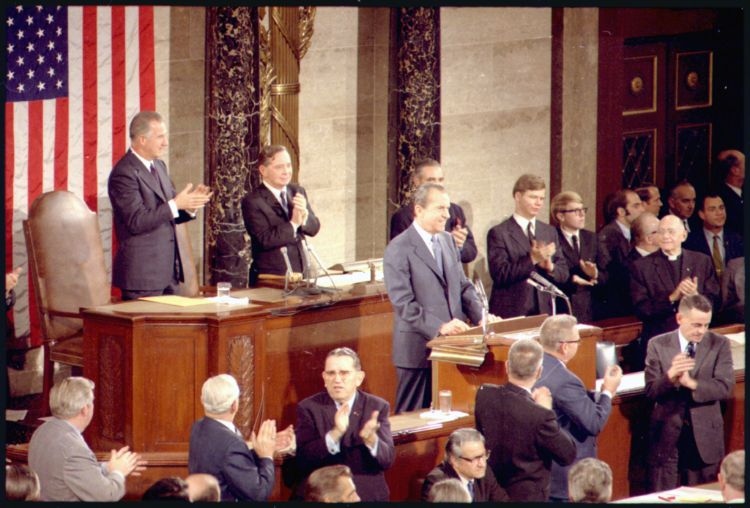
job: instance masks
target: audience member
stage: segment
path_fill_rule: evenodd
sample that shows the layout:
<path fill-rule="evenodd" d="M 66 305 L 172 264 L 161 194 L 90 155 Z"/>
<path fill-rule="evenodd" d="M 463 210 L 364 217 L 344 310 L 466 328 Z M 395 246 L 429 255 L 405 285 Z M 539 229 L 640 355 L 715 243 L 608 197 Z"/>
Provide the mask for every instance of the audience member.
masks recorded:
<path fill-rule="evenodd" d="M 648 212 L 644 212 L 631 224 L 631 231 L 633 247 L 626 258 L 628 266 L 636 260 L 651 254 L 659 249 L 658 234 L 659 219 L 652 213 Z"/>
<path fill-rule="evenodd" d="M 245 442 L 239 430 L 232 422 L 239 409 L 240 389 L 235 379 L 229 374 L 220 374 L 206 380 L 202 386 L 201 401 L 204 408 L 205 417 L 198 420 L 192 426 L 189 445 L 188 470 L 190 474 L 203 473 L 215 476 L 219 482 L 222 501 L 266 501 L 273 488 L 275 477 L 273 458 L 277 437 L 275 420 L 266 420 L 261 424 L 257 435 L 253 432 L 249 441 Z M 292 433 L 291 427 L 283 432 Z"/>
<path fill-rule="evenodd" d="M 703 227 L 694 229 L 688 236 L 683 246 L 687 249 L 704 253 L 711 258 L 718 278 L 720 278 L 726 264 L 733 258 L 743 256 L 744 250 L 742 236 L 724 227 L 727 219 L 727 213 L 722 198 L 710 192 L 703 197 L 698 214 L 702 222 Z"/>
<path fill-rule="evenodd" d="M 647 342 L 651 337 L 672 330 L 676 327 L 675 315 L 681 298 L 687 295 L 700 293 L 709 298 L 715 307 L 719 307 L 720 291 L 719 284 L 710 258 L 704 254 L 682 249 L 682 243 L 687 236 L 682 223 L 676 216 L 668 215 L 661 219 L 659 227 L 658 238 L 660 250 L 633 263 L 630 285 L 631 295 L 636 315 L 643 323 L 640 343 L 645 357 Z"/>
<path fill-rule="evenodd" d="M 609 264 L 603 268 L 608 273 L 608 281 L 600 290 L 600 300 L 595 309 L 595 319 L 601 319 L 630 315 L 632 311 L 632 304 L 629 297 L 628 282 L 629 278 L 628 267 L 626 259 L 631 249 L 631 225 L 641 214 L 643 210 L 643 205 L 637 194 L 631 190 L 622 190 L 615 193 L 609 202 L 608 216 L 612 217 L 611 221 L 599 231 L 598 238 L 600 244 L 608 254 Z"/>
<path fill-rule="evenodd" d="M 188 484 L 182 478 L 176 477 L 167 477 L 158 480 L 145 491 L 142 497 L 143 501 L 191 501 L 188 492 Z"/>
<path fill-rule="evenodd" d="M 745 494 L 745 450 L 737 450 L 730 453 L 722 460 L 718 476 L 718 480 L 725 503 L 731 503 L 744 504 Z"/>
<path fill-rule="evenodd" d="M 109 461 L 100 464 L 84 440 L 82 434 L 92 420 L 94 411 L 94 383 L 85 377 L 67 377 L 50 389 L 49 400 L 52 417 L 35 430 L 29 443 L 29 466 L 39 477 L 42 501 L 117 501 L 125 495 L 125 477 L 132 473 L 142 470 L 145 463 L 138 454 L 131 452 L 127 446 L 111 452 Z"/>
<path fill-rule="evenodd" d="M 552 460 L 561 465 L 570 465 L 576 458 L 576 445 L 572 438 L 560 428 L 553 410 L 553 400 L 550 390 L 545 387 L 531 389 L 542 374 L 543 348 L 533 339 L 522 339 L 512 343 L 506 364 L 508 383 L 500 386 L 484 384 L 477 391 L 475 407 L 476 428 L 485 436 L 490 453 L 489 464 L 498 482 L 507 492 L 511 501 L 547 501 L 550 493 L 550 471 Z"/>
<path fill-rule="evenodd" d="M 612 471 L 608 464 L 595 458 L 586 458 L 581 460 L 571 467 L 568 477 L 568 481 L 569 501 L 576 503 L 607 503 L 611 500 L 612 492 Z"/>
<path fill-rule="evenodd" d="M 348 503 L 360 501 L 353 479 L 352 472 L 348 466 L 340 464 L 319 468 L 310 475 L 305 483 L 304 496 L 305 501 L 328 503 L 335 503 L 344 502 Z"/>
<path fill-rule="evenodd" d="M 477 257 L 477 249 L 473 235 L 468 226 L 463 209 L 456 203 L 451 202 L 449 206 L 449 216 L 444 229 L 452 235 L 460 254 L 461 263 L 469 263 Z M 433 159 L 426 158 L 421 160 L 416 163 L 412 181 L 415 189 L 426 183 L 432 183 L 444 186 L 444 172 L 439 162 Z M 415 217 L 414 204 L 413 202 L 399 208 L 393 215 L 390 222 L 390 241 L 410 227 Z"/>
<path fill-rule="evenodd" d="M 445 445 L 445 455 L 443 461 L 428 474 L 423 484 L 421 497 L 423 501 L 427 501 L 433 485 L 443 480 L 451 478 L 459 480 L 469 493 L 473 502 L 502 501 L 508 501 L 508 496 L 504 489 L 499 486 L 492 471 L 487 472 L 487 462 L 490 455 L 485 446 L 485 440 L 480 432 L 471 428 L 462 428 L 452 432 Z"/>
<path fill-rule="evenodd" d="M 660 189 L 655 185 L 649 182 L 643 182 L 641 187 L 635 189 L 636 194 L 637 193 L 643 204 L 644 212 L 649 212 L 658 218 L 661 209 L 663 205 L 661 198 Z"/>
<path fill-rule="evenodd" d="M 357 389 L 365 377 L 358 355 L 350 348 L 340 347 L 328 352 L 322 374 L 325 390 L 302 400 L 297 406 L 297 421 L 296 436 L 298 445 L 297 460 L 301 476 L 295 495 L 301 497 L 304 480 L 315 470 L 328 465 L 345 464 L 350 468 L 359 497 L 364 501 L 389 501 L 389 490 L 383 472 L 393 464 L 395 452 L 389 421 L 389 404 L 385 400 Z"/>
<path fill-rule="evenodd" d="M 471 503 L 472 499 L 470 494 L 460 480 L 453 478 L 448 478 L 435 483 L 431 488 L 428 494 L 427 501 L 431 503 Z"/>
<path fill-rule="evenodd" d="M 720 462 L 724 455 L 724 425 L 720 402 L 732 396 L 735 378 L 728 338 L 707 330 L 713 313 L 711 302 L 700 294 L 688 294 L 681 299 L 677 316 L 677 329 L 655 337 L 648 344 L 645 374 L 645 394 L 654 403 L 649 430 L 649 477 L 653 491 L 669 490 L 682 485 L 693 485 L 715 481 Z"/>
<path fill-rule="evenodd" d="M 395 412 L 399 413 L 430 406 L 432 392 L 431 371 L 426 342 L 438 335 L 454 335 L 467 329 L 466 318 L 476 325 L 482 320 L 482 306 L 474 287 L 464 274 L 455 242 L 450 234 L 444 231 L 450 200 L 443 187 L 428 182 L 418 188 L 414 196 L 415 219 L 408 229 L 388 244 L 384 257 L 384 280 L 394 311 L 394 319 L 392 356 L 398 379 L 397 383 Z"/>
<path fill-rule="evenodd" d="M 213 475 L 198 473 L 188 475 L 185 480 L 187 484 L 188 494 L 191 502 L 217 502 L 221 501 L 221 489 L 217 479 Z"/>
<path fill-rule="evenodd" d="M 743 153 L 737 150 L 725 150 L 719 153 L 717 167 L 719 175 L 721 179 L 721 183 L 718 187 L 718 193 L 726 206 L 727 216 L 726 228 L 744 236 L 744 203 L 743 188 L 745 176 L 745 157 Z"/>
<path fill-rule="evenodd" d="M 515 182 L 512 193 L 515 203 L 515 211 L 512 216 L 489 230 L 487 236 L 487 256 L 490 274 L 493 280 L 493 285 L 490 303 L 490 311 L 504 318 L 545 313 L 551 313 L 551 304 L 548 295 L 540 293 L 526 283 L 533 270 L 557 284 L 564 284 L 568 279 L 568 267 L 559 248 L 558 235 L 554 228 L 538 220 L 537 216 L 544 205 L 546 189 L 545 181 L 537 175 L 524 174 Z"/>
<path fill-rule="evenodd" d="M 691 183 L 686 180 L 682 180 L 675 183 L 671 188 L 668 199 L 668 213 L 676 216 L 683 222 L 683 226 L 689 234 L 695 225 L 692 219 L 696 204 L 696 194 L 695 189 Z"/>
<path fill-rule="evenodd" d="M 721 287 L 722 301 L 722 322 L 727 323 L 744 323 L 745 279 L 745 266 L 744 257 L 734 258 L 727 264 L 727 268 L 722 275 Z"/>
<path fill-rule="evenodd" d="M 241 203 L 244 224 L 251 239 L 252 263 L 249 272 L 249 285 L 255 286 L 260 274 L 286 275 L 287 267 L 282 248 L 286 247 L 286 253 L 293 273 L 305 273 L 307 265 L 302 236 L 314 237 L 320 229 L 320 222 L 312 210 L 303 187 L 291 182 L 293 171 L 291 157 L 286 147 L 279 145 L 271 145 L 263 148 L 259 156 L 258 169 L 262 179 L 262 184 L 252 191 L 246 194 Z"/>
<path fill-rule="evenodd" d="M 600 247 L 596 234 L 591 231 L 584 229 L 587 210 L 580 195 L 571 191 L 558 193 L 553 199 L 551 203 L 553 221 L 557 226 L 558 239 L 564 258 L 569 269 L 569 279 L 559 287 L 569 296 L 573 314 L 583 323 L 591 323 L 593 319 L 593 287 L 598 284 L 606 284 L 607 274 L 603 268 L 609 264 L 608 254 L 604 248 Z"/>
<path fill-rule="evenodd" d="M 590 457 L 596 457 L 597 444 L 596 439 L 606 423 L 611 411 L 612 399 L 622 379 L 622 370 L 615 365 L 609 367 L 604 376 L 601 393 L 589 392 L 579 377 L 568 369 L 567 365 L 575 356 L 579 348 L 580 338 L 575 317 L 562 314 L 548 317 L 541 326 L 539 340 L 544 350 L 541 376 L 534 386 L 538 388 L 547 387 L 552 394 L 553 406 L 560 427 L 572 437 L 576 447 L 576 461 Z M 550 501 L 563 502 L 568 499 L 568 466 L 560 465 L 553 461 L 551 465 Z"/>
<path fill-rule="evenodd" d="M 39 479 L 35 472 L 25 465 L 21 464 L 6 464 L 5 495 L 6 500 L 11 501 L 40 501 L 40 484 Z"/>

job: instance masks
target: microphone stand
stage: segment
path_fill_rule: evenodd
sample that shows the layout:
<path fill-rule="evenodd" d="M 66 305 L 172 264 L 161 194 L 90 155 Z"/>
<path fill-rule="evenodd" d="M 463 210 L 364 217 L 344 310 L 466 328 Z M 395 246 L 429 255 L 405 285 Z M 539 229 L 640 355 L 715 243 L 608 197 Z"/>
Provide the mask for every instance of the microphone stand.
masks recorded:
<path fill-rule="evenodd" d="M 333 288 L 325 288 L 317 286 L 318 273 L 318 269 L 315 267 L 315 278 L 313 284 L 313 289 L 318 292 L 312 294 L 319 294 L 322 292 L 327 292 L 334 293 L 340 290 L 335 285 L 334 280 L 324 265 L 321 261 L 316 252 L 308 242 L 303 237 L 304 243 L 308 254 L 311 255 L 319 267 L 323 270 L 325 274 L 331 282 Z M 309 256 L 308 257 L 308 264 L 309 262 Z"/>

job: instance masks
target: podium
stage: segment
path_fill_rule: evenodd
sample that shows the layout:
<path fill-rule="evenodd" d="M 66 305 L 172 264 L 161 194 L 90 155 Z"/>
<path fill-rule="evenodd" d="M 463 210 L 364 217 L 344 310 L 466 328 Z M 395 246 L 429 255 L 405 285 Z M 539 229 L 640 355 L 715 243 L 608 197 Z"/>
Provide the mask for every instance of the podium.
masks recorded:
<path fill-rule="evenodd" d="M 432 361 L 432 386 L 433 400 L 437 402 L 439 390 L 452 390 L 452 409 L 473 414 L 476 392 L 482 383 L 503 384 L 507 381 L 506 363 L 510 346 L 517 340 L 524 338 L 538 338 L 540 326 L 548 315 L 538 315 L 529 317 L 515 318 L 488 324 L 487 335 L 483 341 L 483 331 L 481 327 L 472 328 L 459 335 L 440 337 L 431 340 L 426 345 L 432 349 L 430 357 Z M 596 379 L 596 343 L 602 338 L 602 328 L 578 324 L 578 328 L 581 340 L 576 356 L 567 364 L 568 368 L 579 376 L 587 388 L 594 390 Z M 479 352 L 486 348 L 484 359 L 478 364 L 481 359 Z"/>

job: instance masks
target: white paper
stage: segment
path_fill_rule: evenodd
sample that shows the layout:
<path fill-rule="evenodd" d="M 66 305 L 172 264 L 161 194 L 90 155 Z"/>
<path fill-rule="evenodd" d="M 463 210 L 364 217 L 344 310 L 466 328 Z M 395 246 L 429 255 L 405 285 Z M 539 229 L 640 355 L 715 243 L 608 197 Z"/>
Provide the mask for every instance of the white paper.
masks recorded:
<path fill-rule="evenodd" d="M 217 296 L 205 298 L 209 301 L 218 304 L 229 305 L 246 305 L 250 303 L 250 301 L 248 297 Z"/>
<path fill-rule="evenodd" d="M 21 409 L 23 410 L 6 409 L 6 421 L 20 421 L 24 420 L 29 410 Z"/>
<path fill-rule="evenodd" d="M 434 421 L 446 422 L 451 421 L 458 419 L 462 417 L 468 416 L 468 413 L 463 412 L 454 410 L 448 413 L 445 413 L 441 411 L 431 410 L 420 413 L 420 418 L 429 420 Z"/>
<path fill-rule="evenodd" d="M 631 373 L 623 375 L 622 380 L 618 388 L 617 393 L 625 393 L 645 389 L 645 373 L 641 371 L 639 372 Z M 603 379 L 596 379 L 596 390 L 601 391 Z"/>
<path fill-rule="evenodd" d="M 676 489 L 648 494 L 614 501 L 617 504 L 623 504 L 638 503 L 636 504 L 651 503 L 667 504 L 674 503 L 698 503 L 723 502 L 723 498 L 720 491 L 707 489 L 683 486 Z"/>

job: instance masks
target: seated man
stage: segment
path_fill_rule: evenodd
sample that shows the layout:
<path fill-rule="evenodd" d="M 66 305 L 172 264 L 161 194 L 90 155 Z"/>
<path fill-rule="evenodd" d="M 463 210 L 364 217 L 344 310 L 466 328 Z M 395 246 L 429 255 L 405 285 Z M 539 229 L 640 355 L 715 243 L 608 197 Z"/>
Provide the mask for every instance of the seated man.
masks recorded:
<path fill-rule="evenodd" d="M 142 500 L 147 501 L 190 501 L 188 490 L 188 486 L 185 480 L 181 478 L 172 476 L 160 479 L 150 486 L 143 494 Z"/>
<path fill-rule="evenodd" d="M 384 473 L 393 463 L 395 452 L 389 421 L 389 405 L 385 400 L 357 389 L 365 378 L 358 355 L 350 348 L 342 347 L 329 351 L 322 374 L 325 390 L 302 400 L 297 407 L 296 441 L 298 446 L 297 460 L 300 470 L 300 481 L 295 490 L 295 496 L 301 497 L 304 480 L 315 470 L 328 465 L 341 464 L 347 465 L 351 470 L 358 494 L 362 501 L 389 501 L 389 492 Z"/>
<path fill-rule="evenodd" d="M 574 441 L 558 424 L 550 391 L 547 387 L 531 389 L 542 374 L 543 348 L 533 339 L 522 339 L 513 343 L 509 350 L 506 364 L 508 383 L 504 385 L 483 384 L 477 392 L 475 407 L 476 428 L 485 436 L 490 454 L 489 464 L 498 482 L 507 492 L 511 501 L 531 501 L 544 502 L 548 500 L 550 491 L 550 471 L 552 460 L 561 465 L 569 465 L 575 460 L 576 448 Z"/>
<path fill-rule="evenodd" d="M 744 504 L 745 472 L 745 450 L 736 450 L 727 455 L 722 461 L 718 475 L 718 480 L 724 501 L 728 503 L 733 503 Z"/>
<path fill-rule="evenodd" d="M 689 233 L 694 229 L 696 220 L 694 214 L 696 203 L 696 192 L 694 186 L 686 180 L 682 180 L 676 182 L 672 185 L 668 194 L 668 213 L 677 217 L 681 220 L 686 231 Z"/>
<path fill-rule="evenodd" d="M 6 474 L 5 487 L 5 498 L 9 501 L 40 501 L 40 486 L 38 477 L 35 472 L 26 465 L 22 464 L 7 464 L 5 470 Z"/>
<path fill-rule="evenodd" d="M 473 502 L 470 493 L 466 490 L 466 486 L 459 480 L 455 478 L 446 478 L 435 483 L 430 489 L 426 500 L 431 503 L 466 503 Z"/>
<path fill-rule="evenodd" d="M 442 462 L 430 472 L 423 483 L 421 499 L 428 502 L 432 486 L 443 480 L 450 478 L 458 479 L 470 494 L 473 502 L 500 501 L 509 501 L 508 496 L 504 489 L 499 486 L 492 471 L 487 472 L 487 462 L 489 455 L 485 447 L 485 440 L 481 433 L 474 429 L 468 428 L 453 430 L 446 443 L 445 450 L 445 456 Z"/>
<path fill-rule="evenodd" d="M 686 249 L 701 252 L 711 257 L 719 280 L 729 260 L 743 256 L 744 251 L 743 240 L 740 234 L 725 228 L 728 216 L 723 200 L 716 193 L 708 193 L 701 199 L 698 214 L 702 222 L 702 228 L 697 228 L 690 233 L 682 246 Z"/>
<path fill-rule="evenodd" d="M 309 477 L 305 485 L 304 501 L 328 503 L 350 502 L 359 502 L 360 499 L 357 493 L 350 468 L 345 465 L 339 464 L 337 465 L 327 466 L 316 470 Z"/>
<path fill-rule="evenodd" d="M 222 501 L 266 501 L 274 487 L 275 475 L 273 457 L 277 436 L 275 420 L 265 420 L 261 425 L 257 436 L 253 433 L 250 440 L 246 443 L 233 421 L 239 407 L 240 389 L 235 379 L 229 374 L 221 374 L 210 378 L 204 382 L 201 393 L 201 400 L 206 415 L 193 424 L 190 437 L 188 470 L 190 474 L 199 473 L 212 474 L 219 481 Z M 283 432 L 291 433 L 291 427 Z"/>
<path fill-rule="evenodd" d="M 196 474 L 190 474 L 185 480 L 188 487 L 188 494 L 191 502 L 220 502 L 221 498 L 221 490 L 217 479 L 213 475 L 198 473 Z"/>
<path fill-rule="evenodd" d="M 604 462 L 595 458 L 585 458 L 574 465 L 570 469 L 567 480 L 568 484 L 569 500 L 574 503 L 608 503 L 612 495 L 612 472 L 610 467 Z"/>
<path fill-rule="evenodd" d="M 93 418 L 94 402 L 94 382 L 82 377 L 69 377 L 56 384 L 50 391 L 50 409 L 53 417 L 36 429 L 29 443 L 29 465 L 38 475 L 41 487 L 41 501 L 118 501 L 125 495 L 125 477 L 134 472 L 143 469 L 139 454 L 130 452 L 127 446 L 111 452 L 109 462 L 98 463 L 93 452 L 84 441 L 82 434 Z"/>

